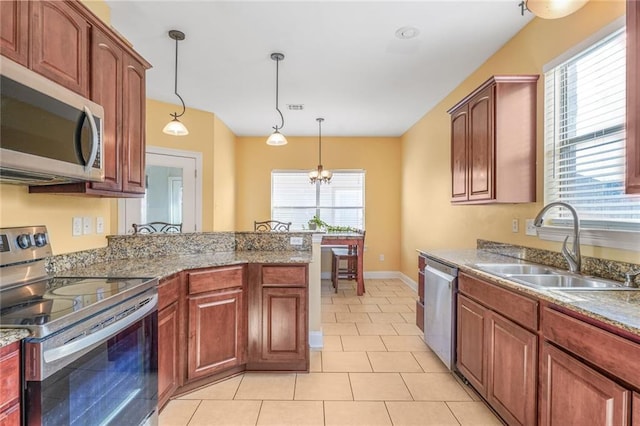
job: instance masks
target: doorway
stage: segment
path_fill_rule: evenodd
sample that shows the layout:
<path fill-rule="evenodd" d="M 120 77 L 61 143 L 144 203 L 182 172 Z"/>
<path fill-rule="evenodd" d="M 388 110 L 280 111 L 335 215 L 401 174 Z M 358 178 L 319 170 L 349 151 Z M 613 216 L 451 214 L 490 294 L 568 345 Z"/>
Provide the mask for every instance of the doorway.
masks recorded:
<path fill-rule="evenodd" d="M 145 181 L 146 189 L 144 198 L 128 199 L 119 200 L 118 234 L 129 234 L 133 232 L 132 224 L 146 223 L 159 221 L 177 224 L 182 222 L 182 232 L 195 232 L 202 229 L 202 213 L 201 209 L 202 189 L 201 173 L 202 165 L 202 155 L 198 152 L 178 150 L 147 146 L 146 158 Z"/>

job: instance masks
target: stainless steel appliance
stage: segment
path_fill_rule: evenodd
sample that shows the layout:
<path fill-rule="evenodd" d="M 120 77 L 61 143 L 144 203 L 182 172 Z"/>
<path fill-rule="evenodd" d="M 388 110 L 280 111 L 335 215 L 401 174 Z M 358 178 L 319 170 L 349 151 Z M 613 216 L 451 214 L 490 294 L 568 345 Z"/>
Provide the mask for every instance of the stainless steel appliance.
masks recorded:
<path fill-rule="evenodd" d="M 427 344 L 451 371 L 455 369 L 455 344 L 456 336 L 455 327 L 457 280 L 458 270 L 455 266 L 427 257 L 425 270 L 424 309 L 424 337 Z"/>
<path fill-rule="evenodd" d="M 0 181 L 4 183 L 43 185 L 74 181 L 100 181 L 104 179 L 102 132 L 104 112 L 101 106 L 8 59 L 3 58 L 0 73 L 0 93 L 2 109 L 0 124 Z"/>
<path fill-rule="evenodd" d="M 22 342 L 23 394 L 23 423 L 30 425 L 136 425 L 157 423 L 157 279 L 139 278 L 105 278 L 53 277 L 46 274 L 44 259 L 52 253 L 45 227 L 0 228 L 0 328 L 28 328 L 32 334 Z"/>

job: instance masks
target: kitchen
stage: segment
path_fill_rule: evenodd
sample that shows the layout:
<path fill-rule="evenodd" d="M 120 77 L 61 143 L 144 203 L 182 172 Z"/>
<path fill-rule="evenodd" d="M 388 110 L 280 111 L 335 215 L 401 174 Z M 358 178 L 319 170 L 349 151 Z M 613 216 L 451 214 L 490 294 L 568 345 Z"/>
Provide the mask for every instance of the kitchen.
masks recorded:
<path fill-rule="evenodd" d="M 542 206 L 543 195 L 542 148 L 538 148 L 537 203 L 464 206 L 450 204 L 449 130 L 450 118 L 446 111 L 493 74 L 541 73 L 543 65 L 624 13 L 624 2 L 592 2 L 570 17 L 555 21 L 534 20 L 465 80 L 400 137 L 360 138 L 355 137 L 327 138 L 324 148 L 324 165 L 333 168 L 361 168 L 367 170 L 367 229 L 374 230 L 367 234 L 366 272 L 397 272 L 417 282 L 416 249 L 461 248 L 475 247 L 477 238 L 560 251 L 560 244 L 524 235 L 524 220 L 535 216 Z M 213 113 L 188 108 L 183 120 L 192 134 L 178 139 L 160 133 L 169 113 L 175 111 L 175 105 L 147 99 L 147 142 L 154 145 L 203 152 L 204 164 L 214 164 L 204 169 L 202 231 L 249 230 L 255 219 L 270 217 L 269 176 L 272 169 L 311 168 L 313 163 L 301 165 L 300 158 L 315 158 L 315 137 L 289 137 L 290 144 L 277 150 L 265 145 L 262 137 L 238 137 Z M 104 218 L 106 234 L 117 234 L 117 204 L 114 200 L 27 193 L 26 188 L 2 185 L 1 227 L 45 223 L 54 245 L 54 255 L 106 246 L 104 235 L 94 234 L 72 237 L 71 218 L 77 215 Z M 637 264 L 640 258 L 637 250 L 596 247 L 584 244 L 583 255 Z M 107 4 L 92 3 L 98 14 L 108 20 Z M 538 117 L 542 117 L 542 86 L 538 83 Z M 538 119 L 538 147 L 542 146 L 543 126 Z M 512 221 L 519 218 L 520 232 L 512 232 Z M 540 43 L 540 34 L 553 42 Z M 378 260 L 383 253 L 385 261 Z"/>

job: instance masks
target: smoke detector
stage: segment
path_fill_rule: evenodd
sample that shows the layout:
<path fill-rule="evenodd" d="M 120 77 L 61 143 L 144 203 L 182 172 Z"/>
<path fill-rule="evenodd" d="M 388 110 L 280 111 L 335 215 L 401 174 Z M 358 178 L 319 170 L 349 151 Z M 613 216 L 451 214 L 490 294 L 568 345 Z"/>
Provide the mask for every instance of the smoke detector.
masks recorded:
<path fill-rule="evenodd" d="M 402 39 L 410 39 L 414 38 L 418 36 L 420 32 L 417 28 L 409 26 L 405 26 L 407 27 L 402 27 L 397 30 L 396 30 L 395 34 L 397 38 Z"/>

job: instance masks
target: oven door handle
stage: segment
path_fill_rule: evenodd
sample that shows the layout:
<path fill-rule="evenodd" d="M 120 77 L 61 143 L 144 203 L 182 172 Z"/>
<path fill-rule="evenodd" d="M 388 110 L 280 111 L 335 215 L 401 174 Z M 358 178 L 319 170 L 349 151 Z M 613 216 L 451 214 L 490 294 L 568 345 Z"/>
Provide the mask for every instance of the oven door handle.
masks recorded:
<path fill-rule="evenodd" d="M 84 337 L 58 347 L 48 349 L 43 352 L 43 358 L 46 363 L 50 363 L 82 351 L 89 347 L 114 335 L 140 320 L 151 312 L 157 309 L 157 295 L 153 295 L 147 304 L 126 317 L 112 324 Z"/>

